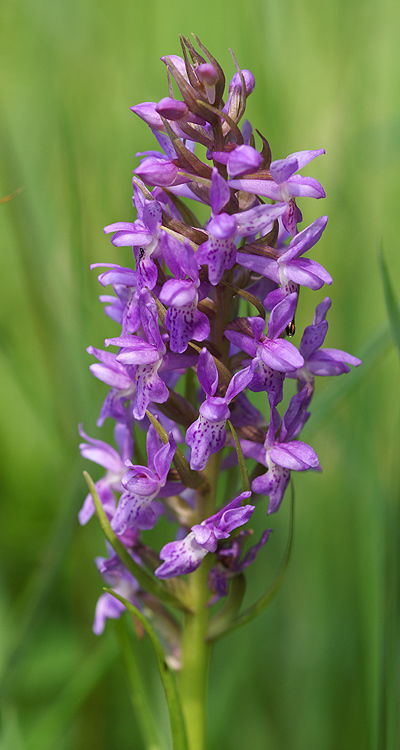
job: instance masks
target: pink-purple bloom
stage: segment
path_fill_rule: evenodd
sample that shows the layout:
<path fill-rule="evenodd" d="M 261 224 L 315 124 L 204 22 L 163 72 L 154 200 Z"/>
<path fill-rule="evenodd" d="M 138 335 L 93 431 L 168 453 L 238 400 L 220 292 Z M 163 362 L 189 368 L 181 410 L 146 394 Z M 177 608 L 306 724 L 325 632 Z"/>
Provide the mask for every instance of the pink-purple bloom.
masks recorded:
<path fill-rule="evenodd" d="M 198 568 L 206 554 L 216 552 L 219 541 L 227 539 L 233 530 L 247 523 L 256 506 L 248 505 L 242 506 L 242 502 L 250 498 L 251 492 L 247 491 L 242 493 L 214 515 L 191 527 L 191 532 L 183 539 L 175 542 L 171 542 L 164 546 L 160 553 L 161 558 L 164 562 L 154 573 L 160 578 L 168 578 L 193 572 Z"/>
<path fill-rule="evenodd" d="M 296 151 L 284 159 L 272 160 L 269 142 L 243 116 L 255 83 L 253 74 L 237 65 L 226 93 L 224 71 L 201 43 L 199 53 L 188 39 L 182 38 L 185 56 L 168 55 L 161 58 L 167 67 L 169 85 L 164 98 L 130 107 L 149 126 L 156 140 L 154 150 L 136 152 L 141 164 L 134 168 L 133 191 L 134 221 L 118 221 L 103 228 L 115 247 L 132 248 L 122 263 L 95 263 L 100 285 L 112 288 L 100 296 L 108 316 L 120 327 L 103 348 L 87 347 L 97 361 L 90 364 L 91 373 L 109 387 L 97 423 L 100 428 L 108 417 L 115 421 L 115 448 L 100 439 L 88 437 L 80 427 L 82 456 L 102 466 L 106 473 L 94 485 L 112 529 L 135 562 L 147 569 L 161 592 L 186 590 L 186 583 L 162 581 L 196 571 L 208 553 L 215 556 L 209 570 L 210 605 L 229 593 L 232 580 L 245 573 L 264 545 L 272 529 L 264 528 L 253 546 L 244 548 L 251 532 L 247 525 L 261 496 L 269 496 L 268 515 L 279 510 L 292 473 L 320 469 L 315 449 L 298 438 L 312 411 L 312 401 L 317 377 L 346 373 L 361 360 L 341 350 L 323 347 L 328 327 L 326 316 L 331 300 L 318 298 L 313 322 L 304 330 L 299 347 L 292 340 L 301 287 L 317 292 L 333 281 L 327 269 L 305 253 L 314 252 L 327 226 L 327 216 L 319 216 L 306 228 L 297 227 L 303 219 L 296 200 L 326 196 L 318 180 L 298 173 L 325 150 Z M 139 607 L 145 593 L 118 557 L 97 558 L 98 569 L 114 590 Z M 125 607 L 107 593 L 98 602 L 93 630 L 100 634 L 107 618 L 119 617 Z M 148 546 L 146 534 L 160 521 L 167 538 L 159 553 Z M 90 493 L 78 515 L 84 525 L 95 511 Z M 249 483 L 244 465 L 249 458 L 257 464 Z M 257 408 L 252 401 L 254 391 L 258 393 Z M 156 623 L 162 610 L 154 608 Z M 145 456 L 143 431 L 146 435 L 147 460 Z M 203 220 L 195 214 L 200 204 Z M 240 493 L 238 462 L 243 489 Z M 284 389 L 291 378 L 289 395 Z M 286 412 L 280 407 L 285 397 Z M 252 496 L 254 505 L 245 504 Z"/>
<path fill-rule="evenodd" d="M 284 494 L 289 483 L 291 470 L 302 471 L 319 468 L 318 458 L 314 450 L 307 444 L 296 439 L 309 415 L 306 410 L 307 402 L 307 390 L 303 389 L 291 399 L 289 406 L 281 422 L 280 418 L 272 402 L 271 420 L 263 445 L 246 440 L 242 440 L 242 449 L 245 454 L 267 467 L 268 471 L 252 481 L 252 491 L 261 495 L 268 495 L 270 499 L 268 510 L 269 514 L 277 511 L 282 501 Z"/>
<path fill-rule="evenodd" d="M 125 490 L 122 495 L 113 519 L 111 525 L 116 534 L 121 534 L 128 528 L 132 527 L 142 529 L 152 529 L 156 521 L 156 514 L 151 504 L 153 499 L 159 496 L 167 482 L 167 477 L 176 448 L 176 444 L 171 432 L 169 435 L 167 444 L 162 444 L 152 424 L 147 432 L 147 444 L 148 466 L 134 465 L 129 459 L 125 463 L 128 470 L 120 480 Z M 181 485 L 176 485 L 167 489 L 167 495 L 183 489 Z"/>
<path fill-rule="evenodd" d="M 215 453 L 223 448 L 226 438 L 226 421 L 230 416 L 228 405 L 237 395 L 242 392 L 252 379 L 252 371 L 250 366 L 234 375 L 226 391 L 224 396 L 217 396 L 218 378 L 217 368 L 211 355 L 205 347 L 200 353 L 197 371 L 198 379 L 206 395 L 206 399 L 200 406 L 199 417 L 188 429 L 186 433 L 186 444 L 191 447 L 190 465 L 192 469 L 199 470 L 204 468 L 211 454 Z"/>
<path fill-rule="evenodd" d="M 296 197 L 302 197 L 325 198 L 325 191 L 316 179 L 295 174 L 304 166 L 318 156 L 325 153 L 324 149 L 295 152 L 284 159 L 273 161 L 270 166 L 270 178 L 263 180 L 247 178 L 229 181 L 230 187 L 269 198 L 278 202 L 286 202 L 286 208 L 282 216 L 283 223 L 288 232 L 293 235 L 297 234 L 297 223 L 303 219 L 296 203 Z"/>

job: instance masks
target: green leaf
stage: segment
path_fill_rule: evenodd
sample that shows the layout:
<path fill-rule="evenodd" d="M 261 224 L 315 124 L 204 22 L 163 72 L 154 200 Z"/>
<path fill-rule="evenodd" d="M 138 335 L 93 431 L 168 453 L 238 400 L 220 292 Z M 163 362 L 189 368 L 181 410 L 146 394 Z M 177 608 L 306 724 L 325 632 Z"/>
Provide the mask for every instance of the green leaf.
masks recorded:
<path fill-rule="evenodd" d="M 233 621 L 229 625 L 225 630 L 219 629 L 215 637 L 219 637 L 240 627 L 256 618 L 266 607 L 274 597 L 278 591 L 282 583 L 287 570 L 292 551 L 294 526 L 294 488 L 292 479 L 291 484 L 291 494 L 290 517 L 289 532 L 287 544 L 284 556 L 278 573 L 274 581 L 264 594 L 252 605 Z"/>
<path fill-rule="evenodd" d="M 224 605 L 210 622 L 207 632 L 206 641 L 212 641 L 229 631 L 231 625 L 237 617 L 243 600 L 246 586 L 245 575 L 241 574 L 233 577 L 230 583 L 228 596 Z"/>
<path fill-rule="evenodd" d="M 242 450 L 239 439 L 235 430 L 231 422 L 227 419 L 227 423 L 231 431 L 233 436 L 238 457 L 238 461 L 240 470 L 242 485 L 242 492 L 249 491 L 250 486 L 247 467 Z"/>
<path fill-rule="evenodd" d="M 389 273 L 383 253 L 383 250 L 381 246 L 379 256 L 384 292 L 387 310 L 393 339 L 400 356 L 400 308 L 394 292 Z"/>
<path fill-rule="evenodd" d="M 121 617 L 114 621 L 114 626 L 116 631 L 121 652 L 126 669 L 131 700 L 135 715 L 143 737 L 147 750 L 161 750 L 162 747 L 154 719 L 151 704 L 136 659 L 130 636 L 128 631 L 126 618 Z"/>
<path fill-rule="evenodd" d="M 122 562 L 125 566 L 132 574 L 143 589 L 154 595 L 168 604 L 187 611 L 189 607 L 187 602 L 183 601 L 183 597 L 178 597 L 173 595 L 142 567 L 134 561 L 117 537 L 111 527 L 92 479 L 88 473 L 84 471 L 84 475 L 95 506 L 97 516 L 104 533 L 107 539 Z"/>
<path fill-rule="evenodd" d="M 136 617 L 146 630 L 152 642 L 157 658 L 160 674 L 164 689 L 168 707 L 171 725 L 171 730 L 173 741 L 173 750 L 188 750 L 185 726 L 182 709 L 175 676 L 168 666 L 166 662 L 163 650 L 159 640 L 154 630 L 148 621 L 144 616 L 135 606 L 111 589 L 105 588 L 105 590 L 124 604 L 128 611 Z"/>

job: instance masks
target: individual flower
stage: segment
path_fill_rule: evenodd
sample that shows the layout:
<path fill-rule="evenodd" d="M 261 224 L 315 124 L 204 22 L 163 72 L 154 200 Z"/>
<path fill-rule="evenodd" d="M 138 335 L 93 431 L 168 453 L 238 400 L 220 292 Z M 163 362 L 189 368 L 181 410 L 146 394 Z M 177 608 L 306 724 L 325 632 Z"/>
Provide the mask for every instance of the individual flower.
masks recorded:
<path fill-rule="evenodd" d="M 109 544 L 110 558 L 96 557 L 95 562 L 97 567 L 104 580 L 108 586 L 112 587 L 115 592 L 140 609 L 140 603 L 137 598 L 140 587 L 136 580 L 121 562 L 117 555 L 113 553 Z M 111 618 L 117 620 L 126 608 L 123 603 L 107 592 L 104 592 L 97 601 L 93 625 L 93 632 L 97 635 L 101 635 L 104 629 L 106 620 Z"/>
<path fill-rule="evenodd" d="M 199 298 L 198 289 L 200 284 L 197 264 L 193 250 L 187 242 L 182 245 L 167 234 L 164 241 L 164 258 L 175 278 L 167 280 L 162 287 L 159 298 L 162 303 L 168 306 L 164 324 L 170 335 L 170 349 L 174 352 L 182 353 L 186 351 L 189 342 L 192 338 L 197 341 L 202 341 L 208 337 L 210 332 L 210 326 L 207 316 L 196 308 Z"/>
<path fill-rule="evenodd" d="M 122 479 L 122 484 L 125 490 L 121 497 L 111 525 L 117 535 L 123 534 L 130 527 L 142 529 L 152 529 L 156 521 L 156 515 L 151 505 L 152 500 L 158 496 L 166 486 L 164 497 L 175 494 L 183 489 L 182 485 L 167 483 L 167 477 L 176 448 L 176 444 L 171 432 L 168 436 L 168 443 L 163 445 L 152 424 L 148 430 L 146 443 L 148 458 L 148 466 L 135 465 L 130 461 L 125 462 L 125 473 Z"/>
<path fill-rule="evenodd" d="M 206 348 L 203 348 L 200 354 L 197 370 L 198 379 L 206 395 L 206 399 L 199 407 L 200 416 L 195 422 L 191 424 L 186 433 L 186 444 L 191 447 L 190 465 L 193 470 L 200 470 L 204 468 L 210 456 L 223 448 L 226 438 L 226 421 L 230 416 L 228 405 L 249 383 L 252 378 L 251 366 L 241 370 L 233 376 L 224 396 L 215 396 L 218 385 L 218 371 L 213 358 Z"/>
<path fill-rule="evenodd" d="M 145 197 L 143 191 L 144 185 L 135 177 L 133 181 L 134 197 L 134 204 L 137 210 L 138 218 L 133 222 L 119 222 L 108 225 L 103 229 L 106 234 L 114 232 L 111 242 L 117 247 L 132 246 L 136 261 L 137 280 L 136 285 L 136 295 L 146 286 L 151 290 L 156 286 L 158 272 L 154 260 L 160 255 L 159 241 L 161 232 L 162 216 L 162 209 L 159 202 Z"/>
<path fill-rule="evenodd" d="M 114 492 L 123 492 L 121 481 L 126 471 L 125 461 L 132 457 L 133 445 L 132 425 L 131 420 L 127 419 L 127 413 L 125 412 L 126 423 L 117 423 L 114 432 L 115 438 L 119 451 L 103 441 L 89 437 L 79 424 L 79 433 L 87 442 L 81 443 L 79 447 L 82 457 L 90 460 L 107 469 L 106 475 L 95 483 L 96 490 L 109 519 L 114 515 L 116 505 Z M 78 515 L 79 521 L 83 526 L 95 512 L 92 496 L 89 492 Z"/>
<path fill-rule="evenodd" d="M 301 388 L 306 387 L 311 398 L 314 388 L 314 376 L 328 376 L 339 375 L 350 371 L 350 365 L 357 367 L 362 363 L 360 359 L 344 351 L 330 348 L 321 348 L 327 334 L 328 326 L 326 315 L 331 305 L 330 297 L 326 297 L 316 308 L 313 323 L 305 329 L 300 345 L 300 352 L 304 359 L 304 365 L 299 369 L 289 375 L 299 381 Z"/>
<path fill-rule="evenodd" d="M 148 290 L 143 289 L 139 297 L 142 324 L 146 339 L 136 336 L 121 336 L 105 340 L 106 345 L 116 345 L 122 347 L 115 359 L 118 364 L 133 367 L 136 390 L 132 398 L 132 406 L 133 416 L 139 420 L 143 419 L 147 408 L 150 402 L 163 403 L 168 399 L 169 392 L 167 387 L 158 374 L 166 348 L 160 334 L 156 304 Z"/>
<path fill-rule="evenodd" d="M 243 145 L 237 146 L 229 151 L 214 151 L 212 155 L 214 160 L 220 163 L 225 164 L 230 178 L 242 175 L 248 172 L 256 172 L 261 165 L 263 160 L 261 155 L 254 147 L 244 144 Z"/>
<path fill-rule="evenodd" d="M 271 199 L 278 202 L 286 202 L 286 209 L 282 216 L 282 222 L 289 233 L 293 236 L 297 234 L 297 223 L 303 219 L 294 199 L 300 196 L 318 198 L 325 198 L 325 192 L 320 184 L 316 179 L 296 174 L 298 170 L 305 166 L 312 160 L 318 156 L 325 153 L 324 149 L 313 150 L 296 152 L 283 159 L 270 162 L 270 179 L 246 178 L 230 180 L 228 185 L 237 190 L 241 190 Z"/>
<path fill-rule="evenodd" d="M 106 314 L 122 326 L 122 335 L 130 334 L 136 332 L 140 324 L 140 311 L 138 301 L 136 297 L 137 275 L 132 269 L 115 264 L 96 263 L 91 265 L 90 268 L 106 267 L 109 268 L 98 276 L 98 280 L 102 286 L 112 285 L 116 296 L 106 295 L 100 295 L 100 301 L 106 303 L 104 310 Z"/>
<path fill-rule="evenodd" d="M 265 276 L 280 285 L 280 288 L 269 293 L 264 301 L 266 308 L 271 309 L 286 296 L 298 291 L 300 285 L 308 287 L 314 290 L 320 289 L 324 283 L 331 284 L 332 280 L 331 276 L 320 264 L 313 260 L 300 257 L 318 242 L 326 226 L 328 220 L 328 216 L 322 216 L 294 237 L 287 248 L 275 253 L 275 257 L 269 257 L 244 253 L 238 253 L 237 262 L 242 266 Z"/>
<path fill-rule="evenodd" d="M 241 574 L 255 559 L 259 551 L 267 541 L 272 529 L 267 529 L 263 533 L 259 542 L 251 547 L 243 555 L 243 546 L 247 538 L 252 532 L 243 530 L 225 546 L 222 546 L 218 551 L 218 557 L 217 562 L 211 569 L 208 576 L 208 587 L 215 593 L 208 605 L 214 604 L 220 598 L 227 595 L 230 581 L 234 577 Z"/>
<path fill-rule="evenodd" d="M 158 578 L 165 579 L 178 575 L 190 573 L 197 569 L 208 552 L 216 552 L 219 541 L 228 538 L 231 531 L 248 522 L 256 506 L 248 505 L 242 506 L 242 502 L 250 498 L 252 492 L 248 491 L 242 493 L 214 515 L 191 527 L 191 531 L 184 539 L 166 544 L 160 552 L 160 558 L 164 561 L 162 565 L 156 569 L 155 574 Z"/>
<path fill-rule="evenodd" d="M 304 361 L 302 356 L 294 345 L 280 336 L 294 316 L 297 304 L 297 293 L 292 293 L 283 299 L 272 311 L 268 323 L 268 336 L 264 334 L 265 321 L 259 317 L 248 318 L 245 322 L 244 330 L 232 330 L 229 326 L 225 332 L 227 339 L 253 358 L 252 363 L 253 376 L 249 384 L 250 391 L 266 391 L 273 399 L 276 404 L 282 400 L 282 391 L 284 374 L 296 370 L 303 365 Z"/>
<path fill-rule="evenodd" d="M 276 512 L 279 508 L 290 479 L 290 470 L 301 471 L 320 468 L 318 458 L 314 450 L 307 444 L 295 439 L 301 430 L 308 417 L 307 407 L 308 401 L 307 389 L 305 388 L 299 393 L 292 397 L 281 423 L 279 415 L 272 402 L 271 419 L 264 445 L 247 440 L 241 440 L 242 449 L 244 454 L 254 459 L 268 468 L 267 473 L 255 478 L 252 483 L 252 491 L 258 494 L 269 496 L 270 500 L 268 510 L 268 514 Z"/>
<path fill-rule="evenodd" d="M 196 259 L 199 265 L 204 264 L 208 266 L 209 281 L 214 286 L 218 284 L 226 270 L 231 269 L 236 261 L 237 251 L 234 238 L 247 236 L 263 231 L 266 227 L 271 226 L 276 218 L 283 213 L 284 205 L 267 205 L 263 204 L 242 212 L 231 214 L 221 211 L 231 198 L 229 186 L 214 167 L 212 174 L 210 197 L 212 216 L 206 227 L 208 234 L 208 240 L 200 246 L 196 254 Z"/>

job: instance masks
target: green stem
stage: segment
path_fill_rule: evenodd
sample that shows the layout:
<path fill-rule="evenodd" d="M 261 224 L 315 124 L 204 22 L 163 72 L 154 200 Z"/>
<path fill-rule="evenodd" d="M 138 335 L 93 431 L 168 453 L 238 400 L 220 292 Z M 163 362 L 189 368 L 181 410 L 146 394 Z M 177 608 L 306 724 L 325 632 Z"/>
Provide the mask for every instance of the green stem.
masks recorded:
<path fill-rule="evenodd" d="M 209 610 L 206 606 L 210 593 L 207 587 L 207 577 L 210 565 L 207 565 L 207 557 L 200 567 L 190 575 L 191 592 L 193 596 L 194 608 L 193 613 L 185 615 L 183 638 L 183 666 L 180 681 L 180 692 L 188 739 L 189 750 L 206 750 L 206 697 L 209 661 L 210 660 L 211 644 L 205 639 L 208 628 L 209 618 Z"/>
<path fill-rule="evenodd" d="M 206 750 L 206 704 L 208 672 L 211 650 L 211 644 L 206 639 L 208 629 L 210 613 L 207 603 L 210 597 L 210 592 L 207 585 L 208 572 L 214 563 L 214 555 L 208 554 L 198 569 L 189 575 L 189 580 L 192 611 L 185 614 L 182 648 L 182 670 L 180 680 L 181 703 L 184 715 L 187 733 L 189 750 Z M 218 480 L 220 470 L 221 452 L 210 457 L 205 471 L 209 484 L 209 491 L 205 493 L 198 493 L 196 508 L 197 524 L 215 512 Z"/>

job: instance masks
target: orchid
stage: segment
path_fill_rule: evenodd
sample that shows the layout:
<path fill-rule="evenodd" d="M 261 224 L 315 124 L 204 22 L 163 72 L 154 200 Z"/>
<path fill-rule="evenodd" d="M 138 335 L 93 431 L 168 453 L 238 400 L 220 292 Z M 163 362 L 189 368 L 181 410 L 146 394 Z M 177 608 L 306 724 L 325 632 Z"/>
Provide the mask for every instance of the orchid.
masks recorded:
<path fill-rule="evenodd" d="M 263 180 L 247 178 L 229 181 L 230 187 L 269 198 L 279 202 L 283 201 L 287 204 L 282 217 L 283 223 L 288 232 L 293 235 L 297 234 L 297 223 L 302 220 L 302 216 L 297 206 L 295 198 L 300 196 L 317 198 L 317 199 L 325 197 L 325 192 L 319 182 L 313 178 L 295 174 L 302 168 L 318 156 L 325 153 L 324 149 L 291 153 L 286 159 L 282 159 L 271 162 L 269 179 Z"/>
<path fill-rule="evenodd" d="M 168 437 L 168 443 L 163 445 L 155 431 L 154 427 L 150 426 L 147 437 L 148 466 L 134 465 L 129 459 L 125 462 L 128 470 L 120 481 L 125 488 L 112 521 L 111 526 L 118 535 L 122 534 L 128 528 L 151 529 L 156 522 L 156 515 L 151 505 L 151 501 L 158 496 L 167 483 L 167 477 L 176 448 L 176 444 L 171 433 Z M 174 487 L 169 486 L 166 490 L 166 496 L 182 489 L 181 484 Z"/>
<path fill-rule="evenodd" d="M 250 505 L 242 506 L 242 501 L 250 497 L 252 492 L 243 492 L 217 513 L 198 524 L 193 525 L 191 531 L 183 540 L 169 543 L 163 547 L 159 555 L 164 562 L 154 573 L 161 579 L 189 573 L 197 569 L 208 552 L 216 552 L 219 540 L 227 539 L 233 530 L 247 523 L 256 507 Z"/>
<path fill-rule="evenodd" d="M 186 433 L 186 444 L 191 447 L 190 467 L 197 470 L 204 468 L 211 454 L 215 453 L 223 448 L 226 438 L 226 421 L 230 416 L 228 405 L 249 383 L 252 378 L 252 371 L 250 367 L 244 369 L 234 375 L 228 387 L 224 396 L 215 396 L 218 385 L 218 373 L 216 365 L 207 349 L 203 348 L 200 354 L 197 372 L 200 383 L 206 395 L 206 399 L 199 407 L 200 416 L 188 429 Z"/>
<path fill-rule="evenodd" d="M 263 446 L 246 440 L 241 441 L 244 454 L 256 460 L 267 467 L 267 473 L 259 476 L 253 480 L 252 489 L 257 494 L 269 496 L 270 500 L 268 514 L 276 512 L 279 508 L 286 490 L 289 483 L 291 470 L 302 471 L 319 468 L 318 458 L 314 450 L 307 444 L 290 438 L 296 438 L 309 416 L 306 410 L 307 400 L 307 389 L 303 389 L 300 393 L 293 396 L 281 422 L 273 402 L 270 423 Z M 280 427 L 279 435 L 276 434 Z"/>
<path fill-rule="evenodd" d="M 112 263 L 92 264 L 103 269 L 98 278 L 103 287 L 111 286 L 114 294 L 101 294 L 106 313 L 122 329 L 104 341 L 106 350 L 90 346 L 87 351 L 98 360 L 89 366 L 93 375 L 110 387 L 97 423 L 100 428 L 108 417 L 115 421 L 115 447 L 82 432 L 81 455 L 105 468 L 105 475 L 94 484 L 88 477 L 90 491 L 78 516 L 83 525 L 96 511 L 109 543 L 108 558 L 97 558 L 98 570 L 112 589 L 99 597 L 93 631 L 100 635 L 107 619 L 119 618 L 127 608 L 155 640 L 159 632 L 163 680 L 168 664 L 181 672 L 180 684 L 172 699 L 174 747 L 205 750 L 204 705 L 211 641 L 255 616 L 269 602 L 268 590 L 255 605 L 241 612 L 245 575 L 262 563 L 271 529 L 266 526 L 266 516 L 279 511 L 293 473 L 321 469 L 315 449 L 298 438 L 310 416 L 317 377 L 341 374 L 361 364 L 358 358 L 341 350 L 322 348 L 327 332 L 328 297 L 318 303 L 313 322 L 305 330 L 298 348 L 291 340 L 301 287 L 317 292 L 333 278 L 316 260 L 303 256 L 322 240 L 328 217 L 323 215 L 298 232 L 302 218 L 295 199 L 326 196 L 318 180 L 296 174 L 325 150 L 300 151 L 273 162 L 269 144 L 247 120 L 238 128 L 255 83 L 252 73 L 236 64 L 225 100 L 225 75 L 217 61 L 197 38 L 198 47 L 182 37 L 183 56 L 164 55 L 169 84 L 167 97 L 130 107 L 151 129 L 159 148 L 136 154 L 142 161 L 133 171 L 133 202 L 138 217 L 132 222 L 120 221 L 104 227 L 114 247 L 133 247 L 134 267 Z M 246 549 L 253 521 L 262 526 L 257 543 Z M 262 496 L 270 497 L 267 515 L 260 502 Z M 165 680 L 168 701 L 175 682 Z M 212 606 L 223 597 L 226 603 L 215 613 Z M 195 213 L 200 203 L 206 219 L 202 222 Z M 148 534 L 155 526 L 162 542 Z M 288 406 L 281 417 L 279 410 L 284 399 Z M 257 405 L 251 400 L 258 393 Z"/>

